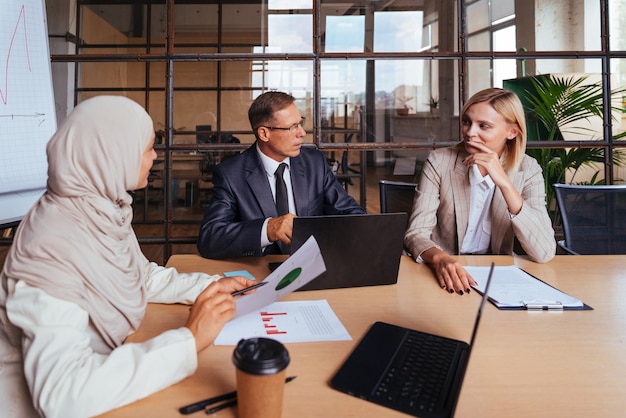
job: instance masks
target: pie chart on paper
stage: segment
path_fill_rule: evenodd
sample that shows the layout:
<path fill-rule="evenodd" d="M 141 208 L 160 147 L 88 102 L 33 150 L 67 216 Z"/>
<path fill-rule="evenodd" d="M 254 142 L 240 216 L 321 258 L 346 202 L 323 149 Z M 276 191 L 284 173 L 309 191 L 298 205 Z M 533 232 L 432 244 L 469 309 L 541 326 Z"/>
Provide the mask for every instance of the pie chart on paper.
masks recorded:
<path fill-rule="evenodd" d="M 302 267 L 298 267 L 292 270 L 279 281 L 275 288 L 276 292 L 288 286 L 294 282 L 300 275 L 302 271 Z"/>

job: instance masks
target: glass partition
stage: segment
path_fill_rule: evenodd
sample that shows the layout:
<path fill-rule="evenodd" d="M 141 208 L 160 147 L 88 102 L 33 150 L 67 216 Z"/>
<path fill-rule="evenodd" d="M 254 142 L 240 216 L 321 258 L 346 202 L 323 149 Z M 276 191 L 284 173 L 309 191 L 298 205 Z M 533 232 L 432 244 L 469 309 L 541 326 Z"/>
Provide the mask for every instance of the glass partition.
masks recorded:
<path fill-rule="evenodd" d="M 306 117 L 306 146 L 316 146 L 326 153 L 330 166 L 346 188 L 369 211 L 377 211 L 377 178 L 417 181 L 423 161 L 432 149 L 452 144 L 459 139 L 459 110 L 466 99 L 479 90 L 493 86 L 518 89 L 518 95 L 529 89 L 528 79 L 553 76 L 595 84 L 612 97 L 613 109 L 601 102 L 602 113 L 572 126 L 559 126 L 559 136 L 548 137 L 540 130 L 529 142 L 529 148 L 560 147 L 564 149 L 599 148 L 614 156 L 623 146 L 626 74 L 626 37 L 622 10 L 626 0 L 538 0 L 533 2 L 509 0 L 435 0 L 374 2 L 370 1 L 290 0 L 179 2 L 77 0 L 77 13 L 64 15 L 48 1 L 50 27 L 55 35 L 50 37 L 55 96 L 61 98 L 59 120 L 71 109 L 71 103 L 99 94 L 127 95 L 145 106 L 154 120 L 159 156 L 147 198 L 137 196 L 136 222 L 162 222 L 166 254 L 184 240 L 192 241 L 211 192 L 211 167 L 255 142 L 247 118 L 248 106 L 265 90 L 284 90 L 294 95 L 302 115 Z M 604 170 L 601 164 L 583 176 L 583 169 L 573 176 L 586 181 L 602 178 L 609 182 L 626 178 L 618 164 Z M 148 216 L 143 203 L 158 208 Z"/>

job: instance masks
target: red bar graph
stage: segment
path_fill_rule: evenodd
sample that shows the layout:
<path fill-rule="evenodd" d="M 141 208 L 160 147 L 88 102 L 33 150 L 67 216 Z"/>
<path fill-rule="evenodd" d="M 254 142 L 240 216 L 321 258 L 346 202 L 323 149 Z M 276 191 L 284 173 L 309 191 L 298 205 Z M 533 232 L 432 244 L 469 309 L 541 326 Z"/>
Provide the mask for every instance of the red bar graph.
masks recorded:
<path fill-rule="evenodd" d="M 275 325 L 274 322 L 277 317 L 286 316 L 288 312 L 267 312 L 264 311 L 260 312 L 261 320 L 263 323 L 266 335 L 274 335 L 287 334 L 287 331 L 282 331 L 278 329 L 278 325 Z"/>

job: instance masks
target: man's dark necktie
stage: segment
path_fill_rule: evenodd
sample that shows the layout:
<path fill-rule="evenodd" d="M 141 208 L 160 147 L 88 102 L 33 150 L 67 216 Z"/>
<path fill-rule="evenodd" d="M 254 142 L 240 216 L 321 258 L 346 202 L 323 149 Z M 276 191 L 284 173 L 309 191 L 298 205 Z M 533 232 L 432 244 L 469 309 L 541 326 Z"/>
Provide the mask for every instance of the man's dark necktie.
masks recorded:
<path fill-rule="evenodd" d="M 289 206 L 288 201 L 287 188 L 283 176 L 284 171 L 287 166 L 287 163 L 281 163 L 277 169 L 275 173 L 276 181 L 276 206 L 279 217 L 288 213 L 289 213 Z"/>

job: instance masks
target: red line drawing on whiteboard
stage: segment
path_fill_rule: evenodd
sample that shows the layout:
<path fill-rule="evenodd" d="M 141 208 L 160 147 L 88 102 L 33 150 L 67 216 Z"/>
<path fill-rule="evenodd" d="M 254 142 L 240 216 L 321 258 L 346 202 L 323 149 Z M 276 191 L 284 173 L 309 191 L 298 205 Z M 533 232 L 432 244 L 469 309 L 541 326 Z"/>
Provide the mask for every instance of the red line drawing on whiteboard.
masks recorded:
<path fill-rule="evenodd" d="M 11 39 L 7 53 L 5 65 L 4 90 L 0 89 L 0 98 L 5 105 L 7 104 L 8 98 L 9 63 L 11 57 L 11 53 L 19 27 L 21 21 L 23 28 L 23 32 L 25 44 L 25 49 L 29 72 L 32 72 L 30 62 L 30 58 L 28 50 L 28 41 L 26 28 L 25 7 L 26 6 L 22 5 L 20 11 Z"/>

